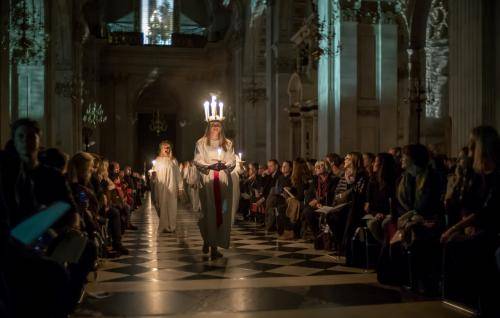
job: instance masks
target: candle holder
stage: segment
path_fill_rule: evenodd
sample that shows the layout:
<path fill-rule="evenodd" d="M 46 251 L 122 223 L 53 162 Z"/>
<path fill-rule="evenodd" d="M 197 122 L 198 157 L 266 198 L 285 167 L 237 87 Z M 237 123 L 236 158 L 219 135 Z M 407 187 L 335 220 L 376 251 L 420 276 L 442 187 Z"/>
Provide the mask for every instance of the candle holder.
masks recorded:
<path fill-rule="evenodd" d="M 218 100 L 218 95 L 213 93 L 211 95 L 211 101 L 205 101 L 203 105 L 204 105 L 205 120 L 206 122 L 217 121 L 222 121 L 225 119 L 224 114 L 224 104 L 222 101 Z"/>

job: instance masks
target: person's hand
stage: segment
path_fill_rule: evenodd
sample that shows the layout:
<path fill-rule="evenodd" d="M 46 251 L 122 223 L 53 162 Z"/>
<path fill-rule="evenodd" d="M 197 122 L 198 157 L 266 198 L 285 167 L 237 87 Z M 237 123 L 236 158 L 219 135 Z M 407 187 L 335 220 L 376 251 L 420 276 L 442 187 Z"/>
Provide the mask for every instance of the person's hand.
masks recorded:
<path fill-rule="evenodd" d="M 384 214 L 380 213 L 378 213 L 375 215 L 375 219 L 379 220 L 377 221 L 381 221 L 385 218 Z"/>
<path fill-rule="evenodd" d="M 441 235 L 440 242 L 443 244 L 447 243 L 454 232 L 454 228 L 453 227 L 447 230 Z"/>
<path fill-rule="evenodd" d="M 314 208 L 318 205 L 318 201 L 315 199 L 313 199 L 313 200 L 309 202 L 309 206 L 313 207 Z"/>

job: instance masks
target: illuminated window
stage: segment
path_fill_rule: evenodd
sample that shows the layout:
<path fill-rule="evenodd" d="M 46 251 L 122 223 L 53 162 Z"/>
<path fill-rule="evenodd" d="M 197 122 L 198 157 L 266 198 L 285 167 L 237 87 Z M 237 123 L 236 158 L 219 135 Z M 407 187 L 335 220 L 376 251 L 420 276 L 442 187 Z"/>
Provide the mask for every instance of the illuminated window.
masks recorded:
<path fill-rule="evenodd" d="M 159 45 L 172 45 L 172 40 L 174 13 L 174 0 L 141 0 L 141 31 L 144 35 L 144 44 Z"/>

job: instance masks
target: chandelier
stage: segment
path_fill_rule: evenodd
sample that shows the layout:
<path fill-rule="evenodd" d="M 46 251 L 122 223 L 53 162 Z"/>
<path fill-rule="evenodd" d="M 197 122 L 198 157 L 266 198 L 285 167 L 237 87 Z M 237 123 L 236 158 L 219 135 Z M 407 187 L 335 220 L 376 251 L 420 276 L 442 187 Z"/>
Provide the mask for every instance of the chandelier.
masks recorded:
<path fill-rule="evenodd" d="M 153 112 L 153 118 L 149 126 L 149 129 L 154 132 L 159 136 L 160 134 L 161 133 L 166 131 L 168 126 L 166 122 L 163 119 L 158 109 L 156 112 Z"/>
<path fill-rule="evenodd" d="M 104 115 L 104 111 L 101 104 L 98 104 L 95 102 L 89 104 L 83 115 L 83 124 L 82 131 L 84 139 L 85 151 L 88 151 L 91 145 L 90 138 L 92 135 L 95 128 L 103 123 L 107 121 L 107 116 Z"/>
<path fill-rule="evenodd" d="M 98 104 L 95 102 L 92 103 L 91 102 L 84 113 L 83 118 L 83 120 L 84 126 L 89 128 L 94 129 L 98 126 L 103 123 L 107 121 L 107 116 L 104 115 L 104 111 L 102 107 L 102 104 Z"/>
<path fill-rule="evenodd" d="M 44 62 L 49 39 L 49 35 L 45 31 L 44 14 L 43 1 L 37 6 L 34 0 L 30 3 L 25 0 L 18 0 L 13 4 L 10 15 L 10 21 L 8 30 L 8 34 L 3 34 L 2 47 L 4 49 L 10 48 L 11 57 L 14 63 L 29 64 L 40 64 Z"/>

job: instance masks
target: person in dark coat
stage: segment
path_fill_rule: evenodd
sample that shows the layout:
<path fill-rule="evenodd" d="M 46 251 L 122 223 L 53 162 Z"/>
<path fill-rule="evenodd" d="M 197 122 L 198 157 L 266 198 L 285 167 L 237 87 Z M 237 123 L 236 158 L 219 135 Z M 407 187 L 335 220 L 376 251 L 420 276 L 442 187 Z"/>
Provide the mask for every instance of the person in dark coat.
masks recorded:
<path fill-rule="evenodd" d="M 317 161 L 314 166 L 315 174 L 311 183 L 305 195 L 305 206 L 303 212 L 304 217 L 309 227 L 315 236 L 320 232 L 320 214 L 315 210 L 323 206 L 332 206 L 335 200 L 335 192 L 339 179 L 329 172 L 326 167 L 328 167 L 324 161 Z"/>

